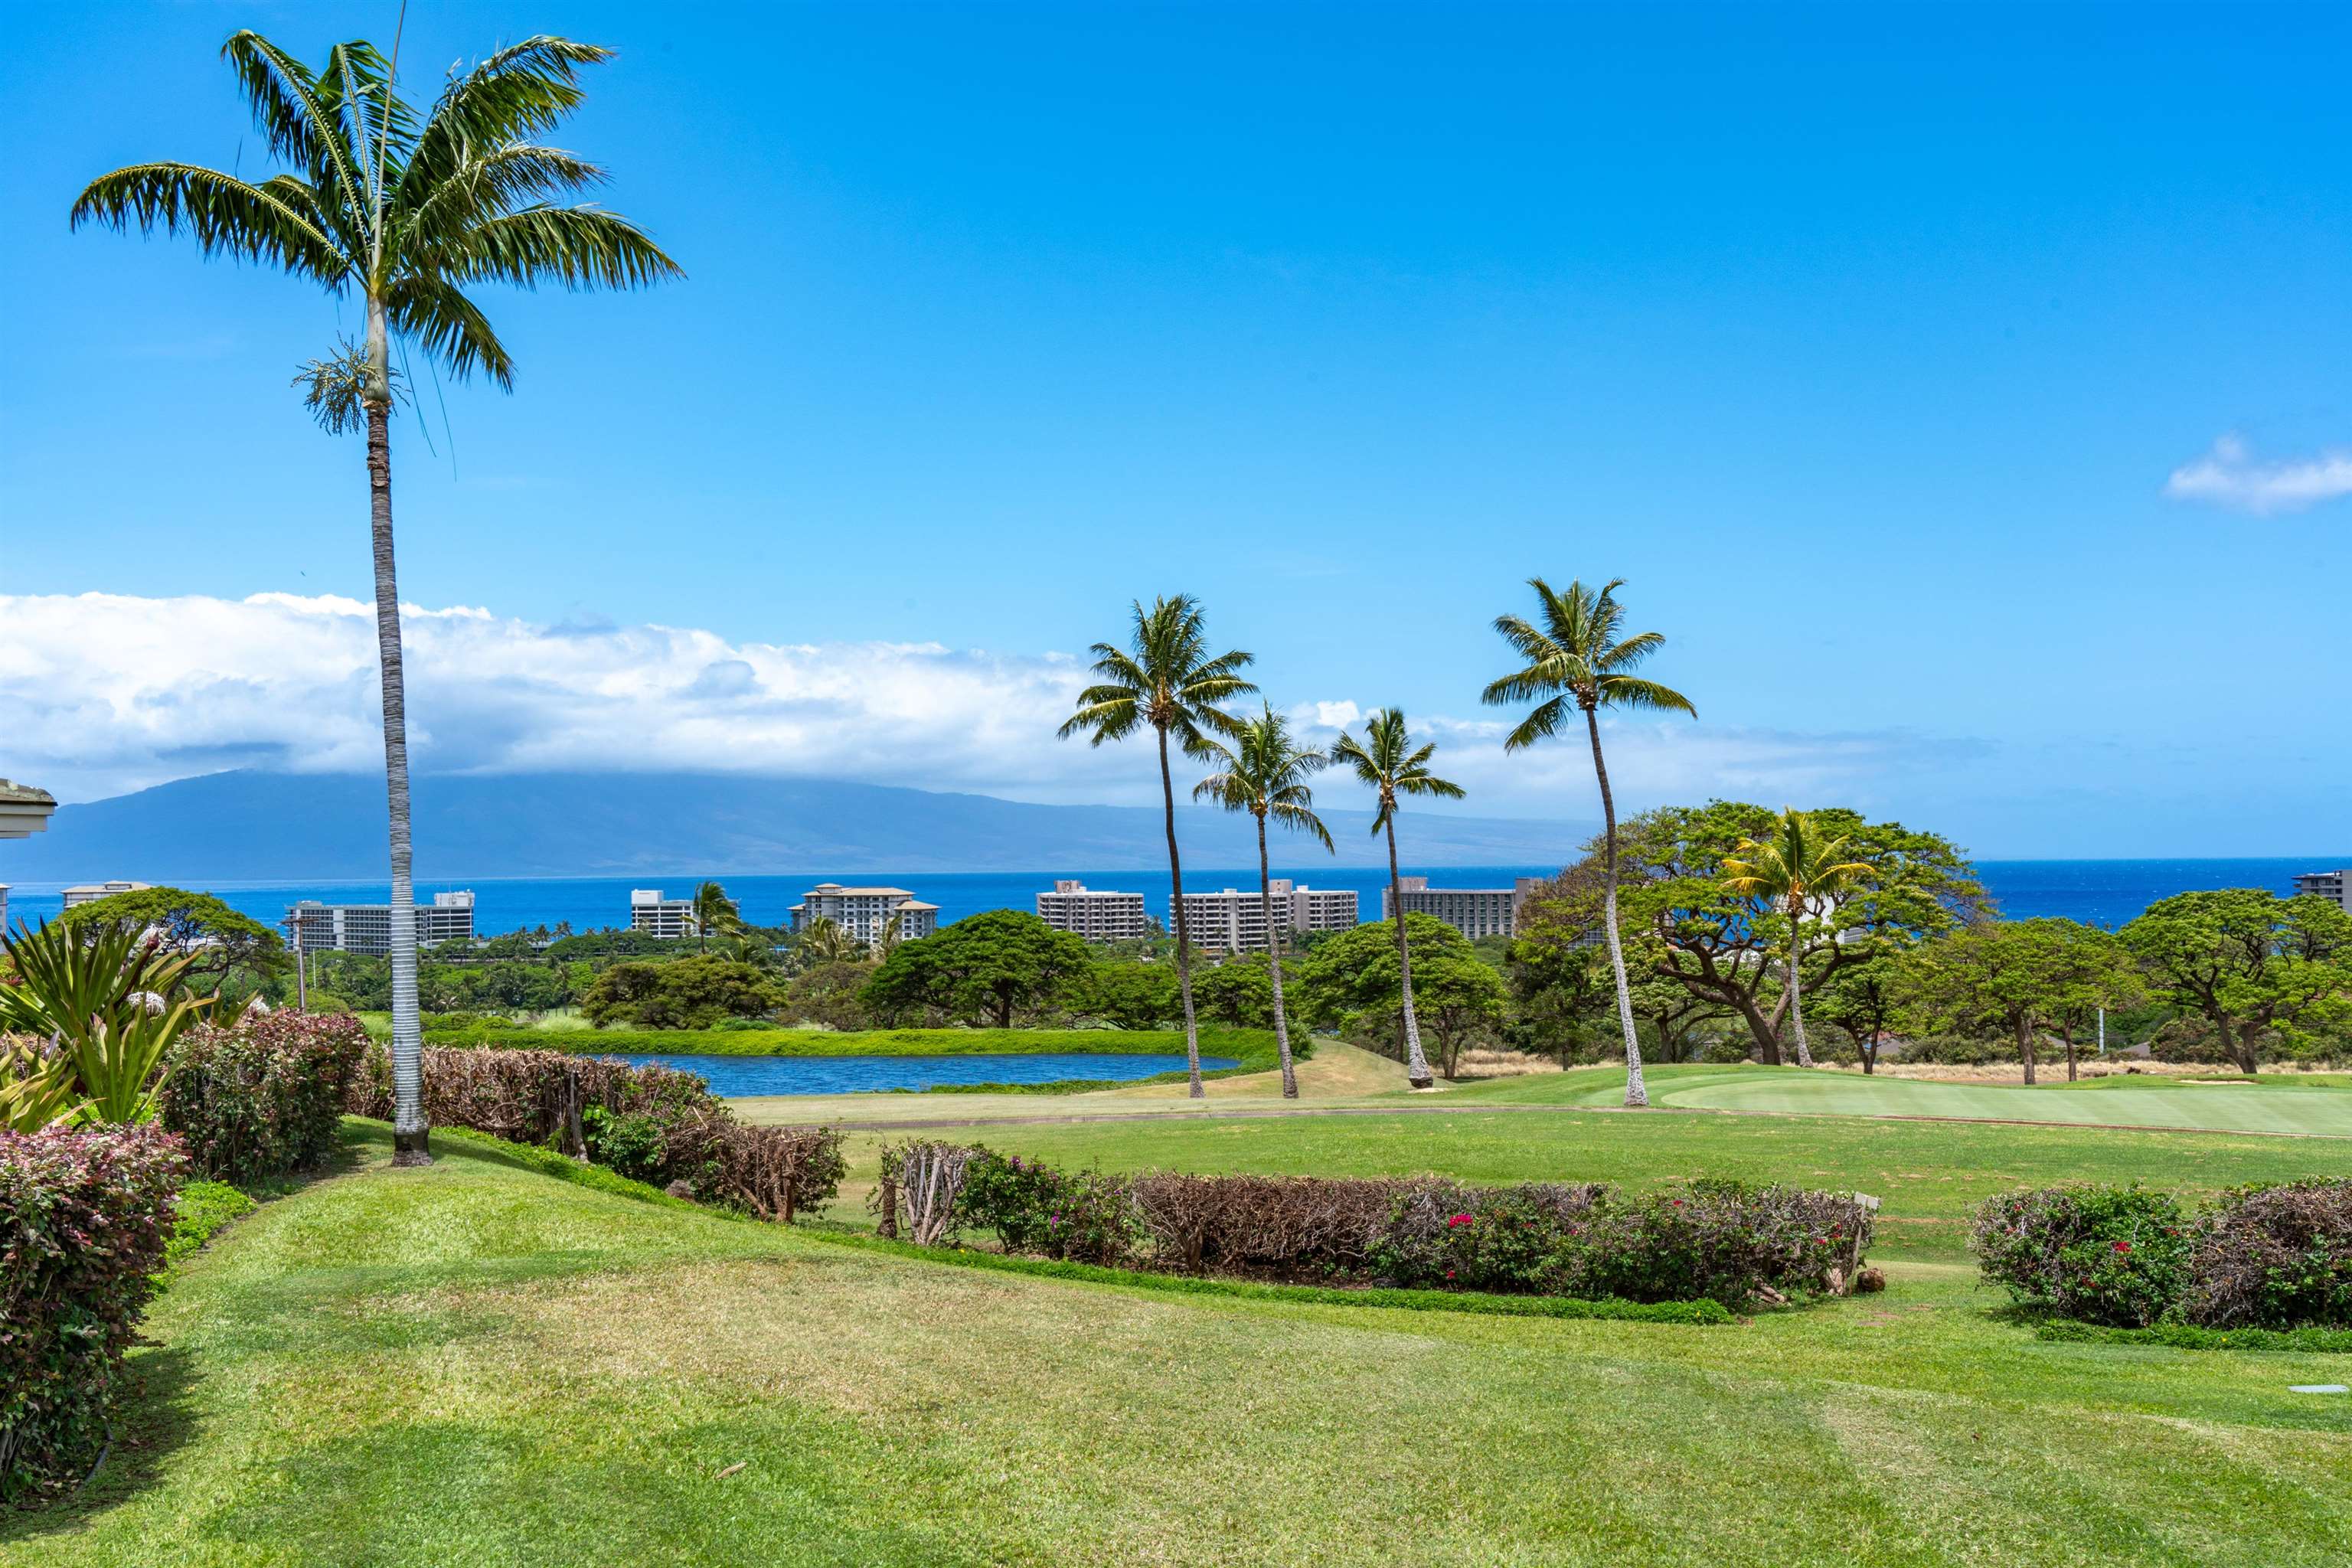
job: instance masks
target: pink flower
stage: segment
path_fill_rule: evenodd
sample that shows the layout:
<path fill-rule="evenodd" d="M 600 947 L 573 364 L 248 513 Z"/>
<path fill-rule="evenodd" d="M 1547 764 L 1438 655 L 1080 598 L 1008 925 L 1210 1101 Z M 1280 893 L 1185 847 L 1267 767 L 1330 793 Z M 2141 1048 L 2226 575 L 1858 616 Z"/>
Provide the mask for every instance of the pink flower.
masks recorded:
<path fill-rule="evenodd" d="M 1466 1213 L 1454 1215 L 1448 1222 L 1449 1228 L 1469 1225 L 1473 1223 L 1473 1216 Z"/>
<path fill-rule="evenodd" d="M 2114 1244 L 2114 1250 L 2118 1253 L 2128 1253 L 2131 1249 L 2130 1243 L 2124 1241 L 2118 1241 Z"/>

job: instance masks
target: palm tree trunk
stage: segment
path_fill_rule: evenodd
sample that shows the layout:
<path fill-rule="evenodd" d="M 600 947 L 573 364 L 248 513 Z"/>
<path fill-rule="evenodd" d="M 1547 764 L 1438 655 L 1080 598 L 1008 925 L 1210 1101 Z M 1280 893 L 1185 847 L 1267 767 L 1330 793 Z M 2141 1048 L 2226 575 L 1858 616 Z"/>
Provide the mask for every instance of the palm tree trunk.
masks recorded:
<path fill-rule="evenodd" d="M 1255 818 L 1261 864 L 1261 894 L 1262 914 L 1267 935 L 1275 1031 L 1276 1035 L 1284 1098 L 1296 1100 L 1298 1093 L 1285 1011 L 1280 944 L 1273 918 L 1270 891 L 1270 873 L 1265 818 L 1262 815 Z"/>
<path fill-rule="evenodd" d="M 1157 730 L 1160 767 L 1162 777 L 1166 837 L 1171 873 L 1172 912 L 1177 948 L 1177 961 L 1188 1066 L 1189 1096 L 1194 1099 L 1206 1097 L 1201 1071 L 1197 1026 L 1190 968 L 1189 921 L 1185 910 L 1173 807 L 1172 780 L 1170 766 L 1165 729 Z"/>
<path fill-rule="evenodd" d="M 395 1165 L 429 1164 L 429 1132 L 422 1103 L 421 1039 L 412 861 L 411 817 L 401 630 L 395 568 L 389 469 L 389 403 L 371 399 L 367 407 L 368 437 L 367 460 L 371 487 L 373 550 L 389 818 L 392 1060 Z M 371 306 L 371 338 L 376 335 L 380 308 Z"/>
<path fill-rule="evenodd" d="M 1809 1068 L 1816 1066 L 1810 1053 L 1801 1008 L 1801 972 L 1802 902 L 1793 895 L 1790 900 L 1789 915 L 1791 924 L 1791 942 L 1788 965 L 1788 986 L 1791 1024 L 1799 1067 Z"/>
<path fill-rule="evenodd" d="M 1402 1020 L 1405 1039 L 1409 1086 L 1418 1090 L 1433 1088 L 1433 1078 L 1424 1056 L 1416 1019 L 1412 987 L 1409 949 L 1393 824 L 1394 813 L 1391 807 L 1385 822 L 1391 874 L 1391 911 L 1395 922 L 1400 961 Z"/>
<path fill-rule="evenodd" d="M 1617 903 L 1617 834 L 1612 796 L 1598 733 L 1596 710 L 1588 708 L 1585 714 L 1604 816 L 1604 933 L 1612 968 L 1628 1076 L 1624 1105 L 1628 1108 L 1647 1108 L 1646 1086 L 1620 936 Z"/>

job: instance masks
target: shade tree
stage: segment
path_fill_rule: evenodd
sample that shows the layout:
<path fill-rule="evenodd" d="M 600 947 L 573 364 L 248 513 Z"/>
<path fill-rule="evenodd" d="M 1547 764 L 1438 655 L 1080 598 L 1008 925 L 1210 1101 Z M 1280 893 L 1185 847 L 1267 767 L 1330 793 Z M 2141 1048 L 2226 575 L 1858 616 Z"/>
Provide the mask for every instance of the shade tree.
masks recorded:
<path fill-rule="evenodd" d="M 2310 1031 L 2352 1016 L 2352 916 L 2333 901 L 2308 893 L 2284 899 L 2264 889 L 2190 891 L 2155 902 L 2118 932 L 2122 945 L 2137 961 L 2150 991 L 2167 1003 L 2207 1019 L 2242 1072 L 2259 1070 L 2263 1037 L 2273 1032 L 2291 1041 L 2306 1037 Z"/>
<path fill-rule="evenodd" d="M 1053 928 L 1034 913 L 999 909 L 968 916 L 927 937 L 902 942 L 883 958 L 860 993 L 863 1003 L 876 1016 L 897 1022 L 911 1014 L 936 1013 L 999 1028 L 1011 1027 L 1017 1012 L 1062 1000 L 1089 972 L 1093 958 L 1082 939 Z"/>

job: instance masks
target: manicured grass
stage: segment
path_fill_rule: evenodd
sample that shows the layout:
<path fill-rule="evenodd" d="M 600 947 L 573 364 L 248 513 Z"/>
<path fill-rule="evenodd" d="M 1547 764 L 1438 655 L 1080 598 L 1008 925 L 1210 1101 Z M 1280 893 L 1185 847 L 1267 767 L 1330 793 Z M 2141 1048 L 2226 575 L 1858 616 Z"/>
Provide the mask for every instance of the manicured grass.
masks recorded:
<path fill-rule="evenodd" d="M 0 1563 L 64 1568 L 142 1564 L 2021 1564 L 2132 1563 L 2303 1568 L 2352 1558 L 2352 1399 L 2289 1394 L 2288 1384 L 2344 1381 L 2337 1357 L 2040 1342 L 1952 1266 L 1896 1265 L 1888 1293 L 1722 1328 L 1473 1316 L 1162 1293 L 934 1266 L 551 1180 L 503 1151 L 447 1138 L 433 1168 L 393 1172 L 380 1129 L 353 1131 L 369 1167 L 262 1206 L 188 1261 L 152 1312 L 117 1455 L 79 1508 L 0 1520 Z M 1667 1124 L 1600 1116 L 1563 1120 L 1598 1129 Z"/>
<path fill-rule="evenodd" d="M 1800 1069 L 1740 1067 L 1658 1067 L 1647 1075 L 1653 1105 L 1671 1108 L 1853 1115 L 1926 1116 L 2083 1124 L 2099 1123 L 2223 1131 L 2315 1133 L 2352 1137 L 2352 1092 L 2315 1078 L 2279 1079 L 2252 1089 L 2234 1085 L 2185 1085 L 2152 1078 L 2103 1080 L 2147 1086 L 2142 1093 L 2088 1092 L 2086 1084 L 2026 1087 L 1915 1080 Z M 1613 1106 L 1622 1102 L 1622 1069 L 1596 1068 L 1465 1085 L 1454 1090 L 1456 1102 Z"/>

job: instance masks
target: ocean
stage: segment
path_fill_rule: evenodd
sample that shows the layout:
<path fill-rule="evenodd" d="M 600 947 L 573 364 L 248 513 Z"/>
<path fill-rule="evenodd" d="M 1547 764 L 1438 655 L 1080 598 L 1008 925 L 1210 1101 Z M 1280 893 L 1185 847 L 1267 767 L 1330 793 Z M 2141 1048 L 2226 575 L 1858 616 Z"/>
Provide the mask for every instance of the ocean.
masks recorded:
<path fill-rule="evenodd" d="M 435 879 L 416 884 L 420 902 L 437 891 L 470 889 L 476 893 L 476 931 L 484 937 L 568 921 L 576 931 L 627 924 L 630 889 L 657 885 L 670 897 L 685 897 L 704 879 L 720 879 L 750 921 L 763 925 L 786 924 L 789 907 L 818 881 L 899 886 L 940 907 L 941 924 L 988 908 L 1034 909 L 1034 895 L 1073 876 L 1093 889 L 1143 892 L 1151 914 L 1165 920 L 1171 882 L 1165 873 L 1058 871 L 898 876 L 871 872 L 738 877 L 719 869 L 677 878 Z M 2131 920 L 2157 899 L 2189 889 L 2254 886 L 2290 894 L 2295 873 L 2352 865 L 2352 853 L 2292 858 L 1979 861 L 1976 869 L 2007 918 L 2060 916 L 2111 926 Z M 252 917 L 275 925 L 296 900 L 380 903 L 387 898 L 385 883 L 334 882 L 304 884 L 212 882 L 203 888 Z M 1355 889 L 1363 920 L 1377 920 L 1385 874 L 1377 868 L 1276 868 L 1275 874 L 1311 887 Z M 1508 887 L 1517 876 L 1549 876 L 1556 867 L 1406 867 L 1404 874 L 1426 876 L 1433 887 Z M 62 906 L 60 884 L 14 885 L 7 895 L 10 923 L 55 916 Z M 1188 868 L 1184 877 L 1190 891 L 1255 888 L 1256 869 Z M 118 874 L 136 879 L 137 868 L 126 867 Z"/>

